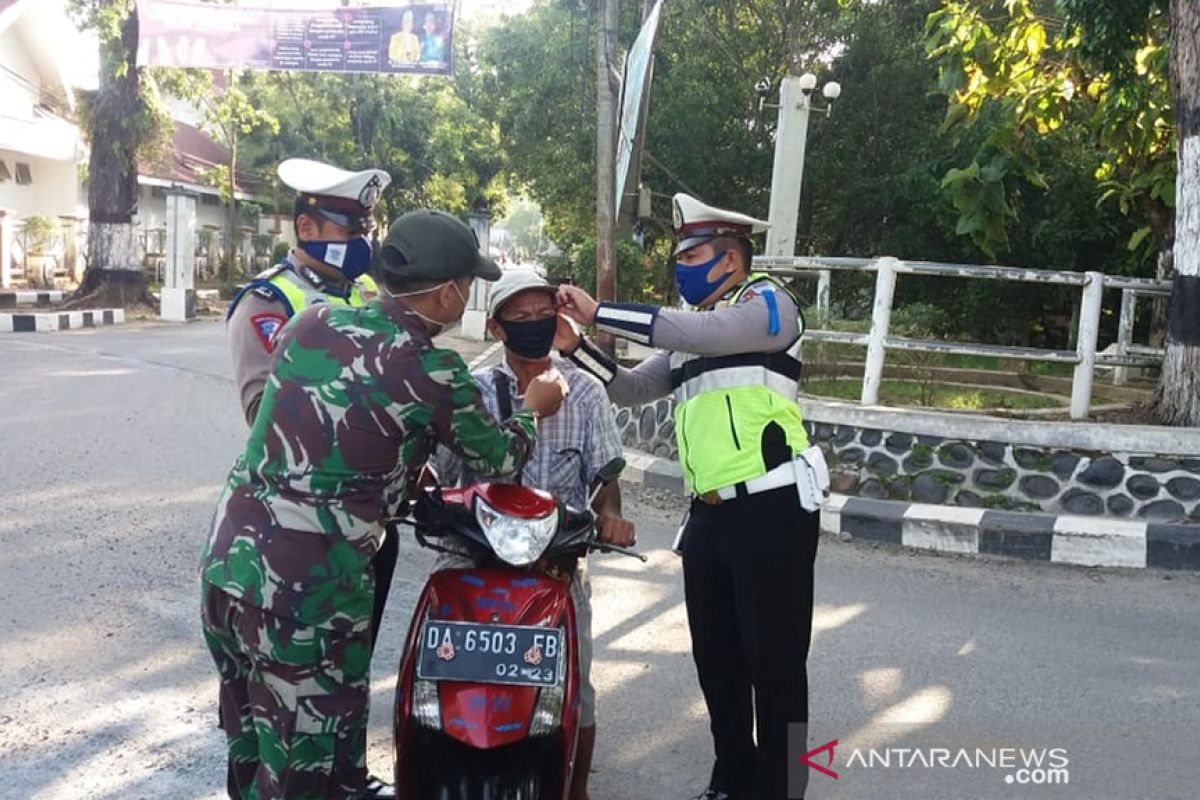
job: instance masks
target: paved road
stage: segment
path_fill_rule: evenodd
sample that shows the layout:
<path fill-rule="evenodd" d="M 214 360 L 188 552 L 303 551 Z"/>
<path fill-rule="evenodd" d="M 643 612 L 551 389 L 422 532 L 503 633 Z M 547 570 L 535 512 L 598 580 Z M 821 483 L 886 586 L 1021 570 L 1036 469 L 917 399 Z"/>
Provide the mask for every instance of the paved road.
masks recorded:
<path fill-rule="evenodd" d="M 183 328 L 151 325 L 63 334 L 0 336 L 0 598 L 0 798 L 131 800 L 168 797 L 198 800 L 221 797 L 222 747 L 214 722 L 215 681 L 198 633 L 195 564 L 219 483 L 245 435 L 227 370 L 221 325 L 204 321 Z M 810 798 L 1089 798 L 1195 798 L 1197 741 L 1200 725 L 1200 578 L 1181 574 L 1092 570 L 930 556 L 833 540 L 821 543 L 812 670 L 813 747 L 837 737 L 836 780 L 814 773 Z M 655 800 L 686 797 L 701 788 L 709 764 L 706 720 L 689 655 L 677 559 L 667 549 L 681 510 L 678 499 L 633 492 L 629 506 L 650 564 L 610 557 L 594 560 L 601 742 L 593 795 L 599 800 Z M 406 544 L 376 665 L 370 762 L 379 772 L 388 770 L 390 680 L 411 607 L 432 557 Z M 886 749 L 914 747 L 993 751 L 998 748 L 1065 748 L 1070 785 L 1026 789 L 1004 781 L 1014 769 L 928 767 Z M 873 746 L 877 759 L 892 753 L 892 767 L 863 768 Z"/>

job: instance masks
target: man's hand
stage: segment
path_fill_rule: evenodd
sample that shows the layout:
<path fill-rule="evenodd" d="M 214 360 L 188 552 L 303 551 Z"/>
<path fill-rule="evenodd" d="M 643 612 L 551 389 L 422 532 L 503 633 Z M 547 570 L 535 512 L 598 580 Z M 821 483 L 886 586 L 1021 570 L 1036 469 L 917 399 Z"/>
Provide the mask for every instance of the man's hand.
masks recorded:
<path fill-rule="evenodd" d="M 557 326 L 556 333 L 552 347 L 567 356 L 578 348 L 582 338 L 571 319 L 559 313 L 557 317 Z"/>
<path fill-rule="evenodd" d="M 559 311 L 580 324 L 589 325 L 593 323 L 598 306 L 597 302 L 585 291 L 577 286 L 563 285 L 558 288 L 557 299 Z"/>
<path fill-rule="evenodd" d="M 535 412 L 542 417 L 552 416 L 559 410 L 568 391 L 567 383 L 561 374 L 556 370 L 552 369 L 537 376 L 532 380 L 526 390 L 524 398 L 524 408 Z"/>
<path fill-rule="evenodd" d="M 630 547 L 636 544 L 636 535 L 633 523 L 617 515 L 611 514 L 601 514 L 596 521 L 600 532 L 599 539 L 601 543 L 622 547 Z"/>

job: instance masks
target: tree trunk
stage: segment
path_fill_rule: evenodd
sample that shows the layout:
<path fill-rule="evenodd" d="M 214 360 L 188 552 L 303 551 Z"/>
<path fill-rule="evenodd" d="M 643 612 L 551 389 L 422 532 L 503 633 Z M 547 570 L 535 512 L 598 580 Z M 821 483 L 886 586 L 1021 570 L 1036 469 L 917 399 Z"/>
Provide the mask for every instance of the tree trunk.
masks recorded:
<path fill-rule="evenodd" d="M 238 274 L 237 265 L 237 227 L 236 172 L 238 137 L 235 125 L 231 125 L 228 143 L 230 156 L 228 166 L 228 181 L 229 203 L 227 214 L 228 265 L 226 275 L 226 283 L 231 286 L 238 282 L 245 274 Z"/>
<path fill-rule="evenodd" d="M 157 305 L 147 289 L 147 283 L 137 253 L 134 219 L 138 200 L 136 149 L 136 121 L 140 110 L 139 73 L 135 65 L 138 37 L 136 10 L 132 10 L 122 23 L 119 35 L 100 42 L 100 86 L 89 105 L 89 138 L 91 143 L 88 183 L 89 224 L 87 242 L 87 268 L 80 287 L 66 305 L 72 307 Z"/>
<path fill-rule="evenodd" d="M 1164 424 L 1194 426 L 1200 425 L 1200 3 L 1195 0 L 1171 0 L 1171 72 L 1173 101 L 1178 131 L 1178 166 L 1173 280 L 1164 363 L 1156 398 L 1156 414 Z"/>
<path fill-rule="evenodd" d="M 1149 344 L 1154 347 L 1164 347 L 1166 338 L 1168 315 L 1168 298 L 1156 295 L 1151 302 L 1151 312 L 1150 333 L 1148 339 Z M 1155 277 L 1159 280 L 1171 280 L 1173 276 L 1173 258 L 1174 237 L 1172 232 L 1170 242 L 1159 250 L 1156 263 L 1156 273 Z"/>
<path fill-rule="evenodd" d="M 611 301 L 616 299 L 616 264 L 614 215 L 615 195 L 616 99 L 611 75 L 617 25 L 617 0 L 600 0 L 601 11 L 598 15 L 597 64 L 597 232 L 596 253 L 597 271 L 596 300 Z M 603 334 L 596 338 L 601 347 L 612 354 L 616 345 L 611 335 Z"/>

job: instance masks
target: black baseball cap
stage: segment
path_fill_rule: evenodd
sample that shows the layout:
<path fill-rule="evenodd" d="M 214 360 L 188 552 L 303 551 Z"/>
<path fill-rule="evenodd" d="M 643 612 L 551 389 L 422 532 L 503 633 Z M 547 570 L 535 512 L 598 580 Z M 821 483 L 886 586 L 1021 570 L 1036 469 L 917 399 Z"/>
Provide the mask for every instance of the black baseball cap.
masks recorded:
<path fill-rule="evenodd" d="M 498 265 L 481 251 L 477 237 L 473 229 L 464 222 L 451 214 L 436 210 L 423 209 L 407 212 L 390 225 L 381 246 L 378 268 L 384 276 L 408 279 L 451 280 L 470 275 L 490 281 L 500 278 L 502 273 Z"/>

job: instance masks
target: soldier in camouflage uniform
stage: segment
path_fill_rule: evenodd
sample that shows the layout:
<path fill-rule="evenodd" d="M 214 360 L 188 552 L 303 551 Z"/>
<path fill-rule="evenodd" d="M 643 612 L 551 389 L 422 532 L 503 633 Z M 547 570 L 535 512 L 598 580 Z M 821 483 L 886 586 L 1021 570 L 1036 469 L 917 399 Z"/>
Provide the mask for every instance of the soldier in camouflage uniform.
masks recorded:
<path fill-rule="evenodd" d="M 429 337 L 461 316 L 472 278 L 499 278 L 499 268 L 479 252 L 472 230 L 454 217 L 424 210 L 400 217 L 385 238 L 380 268 L 382 296 L 361 308 L 323 303 L 298 316 L 279 338 L 275 363 L 247 444 L 228 477 L 202 561 L 203 633 L 221 675 L 220 710 L 228 741 L 230 796 L 244 800 L 348 800 L 379 795 L 367 789 L 365 759 L 374 574 L 371 564 L 387 520 L 400 513 L 434 444 L 443 443 L 481 473 L 518 473 L 531 454 L 539 417 L 556 412 L 563 398 L 561 380 L 549 376 L 531 385 L 522 410 L 500 425 L 486 412 L 473 378 L 457 353 L 436 348 Z"/>

